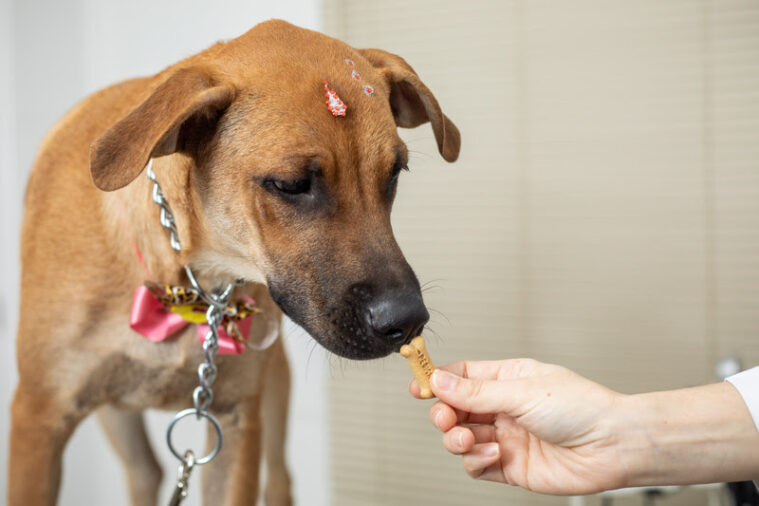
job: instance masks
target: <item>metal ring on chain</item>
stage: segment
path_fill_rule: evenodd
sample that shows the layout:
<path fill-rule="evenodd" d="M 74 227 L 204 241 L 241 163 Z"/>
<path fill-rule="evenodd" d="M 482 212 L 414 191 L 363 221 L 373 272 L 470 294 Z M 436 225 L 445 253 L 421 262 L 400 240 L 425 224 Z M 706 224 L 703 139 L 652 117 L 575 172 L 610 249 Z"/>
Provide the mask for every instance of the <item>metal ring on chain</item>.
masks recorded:
<path fill-rule="evenodd" d="M 195 459 L 195 465 L 202 465 L 207 463 L 214 459 L 218 454 L 222 447 L 223 442 L 222 429 L 217 419 L 209 413 L 204 411 L 198 411 L 193 408 L 189 408 L 177 413 L 167 428 L 167 434 L 166 436 L 167 444 L 172 454 L 179 460 L 184 462 L 184 456 L 176 451 L 171 439 L 171 434 L 176 423 L 186 417 L 193 415 L 197 415 L 208 420 L 215 429 L 217 436 L 217 442 L 215 448 L 207 455 L 201 458 Z"/>
<path fill-rule="evenodd" d="M 223 310 L 226 306 L 227 300 L 231 294 L 234 288 L 236 283 L 230 283 L 222 293 L 218 294 L 209 294 L 201 288 L 192 271 L 188 265 L 185 265 L 185 271 L 192 286 L 197 290 L 199 295 L 209 306 L 208 316 L 210 316 L 211 311 L 209 310 L 213 307 Z"/>

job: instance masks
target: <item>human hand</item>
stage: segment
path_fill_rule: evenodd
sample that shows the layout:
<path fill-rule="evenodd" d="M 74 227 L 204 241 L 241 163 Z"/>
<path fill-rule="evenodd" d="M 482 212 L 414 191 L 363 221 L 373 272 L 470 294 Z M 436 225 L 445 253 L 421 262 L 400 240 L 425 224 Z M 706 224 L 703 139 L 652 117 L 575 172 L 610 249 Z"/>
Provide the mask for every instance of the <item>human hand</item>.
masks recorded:
<path fill-rule="evenodd" d="M 624 464 L 618 453 L 615 407 L 624 396 L 584 378 L 565 368 L 528 359 L 502 361 L 458 362 L 436 369 L 431 378 L 431 388 L 439 400 L 430 409 L 430 420 L 443 434 L 443 445 L 451 453 L 461 455 L 466 472 L 473 478 L 501 482 L 548 494 L 585 494 L 625 486 Z M 409 391 L 419 398 L 419 388 L 412 379 Z"/>

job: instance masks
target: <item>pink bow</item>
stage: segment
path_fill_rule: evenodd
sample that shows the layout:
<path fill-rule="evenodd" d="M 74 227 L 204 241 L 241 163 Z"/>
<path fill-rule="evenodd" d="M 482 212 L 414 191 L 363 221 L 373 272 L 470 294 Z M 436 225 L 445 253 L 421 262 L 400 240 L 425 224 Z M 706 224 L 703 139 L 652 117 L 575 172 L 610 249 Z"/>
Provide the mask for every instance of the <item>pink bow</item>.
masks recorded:
<path fill-rule="evenodd" d="M 130 325 L 132 329 L 154 342 L 160 342 L 180 331 L 190 324 L 179 315 L 165 308 L 163 304 L 143 285 L 137 288 L 134 295 L 130 318 Z M 219 342 L 219 354 L 241 354 L 245 348 L 243 344 L 230 337 L 221 325 L 218 330 Z M 243 336 L 247 342 L 252 319 L 252 315 L 236 322 Z M 202 344 L 209 329 L 208 324 L 196 324 L 198 338 Z"/>

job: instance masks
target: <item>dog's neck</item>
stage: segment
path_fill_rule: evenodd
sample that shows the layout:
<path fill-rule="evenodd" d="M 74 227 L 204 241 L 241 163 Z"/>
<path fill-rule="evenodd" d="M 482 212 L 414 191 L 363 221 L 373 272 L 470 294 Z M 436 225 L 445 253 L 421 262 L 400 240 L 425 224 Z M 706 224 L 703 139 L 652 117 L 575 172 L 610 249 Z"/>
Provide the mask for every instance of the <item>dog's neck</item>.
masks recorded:
<path fill-rule="evenodd" d="M 208 290 L 220 288 L 236 281 L 235 266 L 221 260 L 220 255 L 197 244 L 206 227 L 192 192 L 188 191 L 191 166 L 191 161 L 183 155 L 175 154 L 154 160 L 154 170 L 175 221 L 181 246 L 181 252 L 174 251 L 170 245 L 169 232 L 160 223 L 160 208 L 152 200 L 153 182 L 143 175 L 124 188 L 104 195 L 104 202 L 109 220 L 108 227 L 112 232 L 111 238 L 116 250 L 131 257 L 132 272 L 144 278 L 163 283 L 176 284 L 186 284 L 184 265 L 191 266 L 201 286 Z M 262 282 L 262 279 L 250 279 L 254 282 Z"/>

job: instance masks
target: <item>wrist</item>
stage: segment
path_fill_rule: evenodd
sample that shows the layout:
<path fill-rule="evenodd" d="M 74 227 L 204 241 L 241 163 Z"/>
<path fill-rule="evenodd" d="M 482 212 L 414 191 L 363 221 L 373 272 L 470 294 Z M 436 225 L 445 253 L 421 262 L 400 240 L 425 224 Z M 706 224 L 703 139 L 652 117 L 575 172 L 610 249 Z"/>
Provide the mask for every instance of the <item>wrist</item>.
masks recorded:
<path fill-rule="evenodd" d="M 671 485 L 759 479 L 759 436 L 742 398 L 729 383 L 722 383 L 693 388 L 620 397 L 616 417 L 617 448 L 625 486 Z"/>
<path fill-rule="evenodd" d="M 619 488 L 639 486 L 641 472 L 645 467 L 645 463 L 650 461 L 651 453 L 651 442 L 646 430 L 643 426 L 644 412 L 650 408 L 646 404 L 646 400 L 637 395 L 619 394 L 611 414 L 608 418 L 609 432 L 612 442 L 612 446 L 616 455 L 616 461 L 619 467 L 616 473 L 619 477 Z"/>

